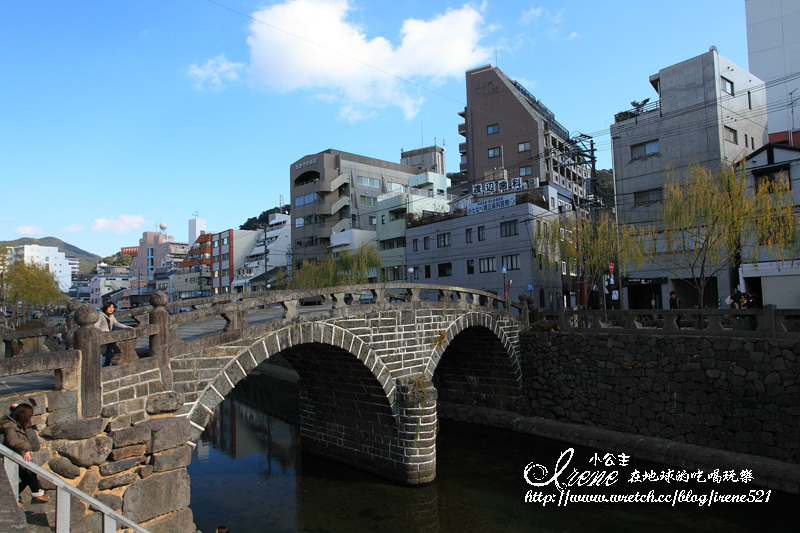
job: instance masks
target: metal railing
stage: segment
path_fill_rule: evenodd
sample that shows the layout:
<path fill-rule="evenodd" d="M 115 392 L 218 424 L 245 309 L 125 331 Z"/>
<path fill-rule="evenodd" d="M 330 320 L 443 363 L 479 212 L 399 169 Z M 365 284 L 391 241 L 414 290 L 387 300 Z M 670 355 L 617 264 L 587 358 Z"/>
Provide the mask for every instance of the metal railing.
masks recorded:
<path fill-rule="evenodd" d="M 113 533 L 117 531 L 118 523 L 138 533 L 148 533 L 148 531 L 133 521 L 120 514 L 101 502 L 69 484 L 61 478 L 30 461 L 27 461 L 21 456 L 4 445 L 0 443 L 0 454 L 4 459 L 4 465 L 16 500 L 18 498 L 19 468 L 21 466 L 33 472 L 38 476 L 48 481 L 56 486 L 56 498 L 55 529 L 56 533 L 66 533 L 70 531 L 71 523 L 70 496 L 75 497 L 87 503 L 89 507 L 102 513 L 102 533 Z"/>

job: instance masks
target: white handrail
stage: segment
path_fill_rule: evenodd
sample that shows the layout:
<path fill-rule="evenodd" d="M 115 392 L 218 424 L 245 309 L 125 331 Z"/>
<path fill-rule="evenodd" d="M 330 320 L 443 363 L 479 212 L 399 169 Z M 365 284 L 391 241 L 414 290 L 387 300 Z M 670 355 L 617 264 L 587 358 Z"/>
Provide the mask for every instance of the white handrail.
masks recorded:
<path fill-rule="evenodd" d="M 70 531 L 70 495 L 76 497 L 85 502 L 92 508 L 103 513 L 103 533 L 116 533 L 118 523 L 127 527 L 138 533 L 148 533 L 148 531 L 135 522 L 115 511 L 101 502 L 69 484 L 61 478 L 30 461 L 26 461 L 23 457 L 4 445 L 0 443 L 0 455 L 22 467 L 34 472 L 39 476 L 56 485 L 56 533 L 66 533 Z M 8 477 L 15 495 L 18 497 L 15 476 L 10 473 Z"/>

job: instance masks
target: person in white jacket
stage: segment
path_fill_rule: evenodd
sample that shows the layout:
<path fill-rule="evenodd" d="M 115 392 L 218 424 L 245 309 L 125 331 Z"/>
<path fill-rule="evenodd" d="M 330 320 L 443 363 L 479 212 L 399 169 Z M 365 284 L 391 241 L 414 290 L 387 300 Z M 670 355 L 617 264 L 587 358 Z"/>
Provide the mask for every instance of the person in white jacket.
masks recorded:
<path fill-rule="evenodd" d="M 94 326 L 103 332 L 111 332 L 114 328 L 123 329 L 131 329 L 131 327 L 120 323 L 116 319 L 113 314 L 115 310 L 115 304 L 108 302 L 101 307 L 101 312 L 97 322 Z M 102 366 L 110 366 L 115 351 L 116 343 L 101 346 L 101 352 L 103 356 Z M 102 348 L 106 348 L 104 352 Z"/>

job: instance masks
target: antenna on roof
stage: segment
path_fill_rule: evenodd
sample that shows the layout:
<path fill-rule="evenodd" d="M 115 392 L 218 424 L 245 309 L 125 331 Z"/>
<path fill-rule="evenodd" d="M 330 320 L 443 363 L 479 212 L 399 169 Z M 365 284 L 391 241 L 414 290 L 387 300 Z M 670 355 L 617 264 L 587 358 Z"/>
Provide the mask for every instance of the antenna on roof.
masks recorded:
<path fill-rule="evenodd" d="M 199 211 L 195 210 L 192 215 L 196 218 L 199 217 Z"/>

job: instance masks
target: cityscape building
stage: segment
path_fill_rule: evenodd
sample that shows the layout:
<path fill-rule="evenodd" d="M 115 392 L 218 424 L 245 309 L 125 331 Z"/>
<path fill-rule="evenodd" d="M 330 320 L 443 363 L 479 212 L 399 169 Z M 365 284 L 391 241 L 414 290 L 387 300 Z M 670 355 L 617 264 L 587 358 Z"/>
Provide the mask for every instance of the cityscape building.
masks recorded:
<path fill-rule="evenodd" d="M 365 242 L 374 242 L 377 219 L 376 213 L 378 196 L 386 192 L 407 190 L 409 178 L 419 173 L 418 169 L 410 166 L 331 149 L 307 155 L 292 163 L 290 170 L 292 217 L 291 233 L 292 243 L 287 267 L 289 279 L 293 268 L 299 268 L 304 260 L 319 262 L 333 252 L 356 249 Z"/>
<path fill-rule="evenodd" d="M 497 67 L 485 65 L 466 72 L 466 107 L 459 114 L 465 121 L 458 126 L 458 133 L 466 139 L 458 146 L 461 157 L 460 170 L 467 173 L 468 183 L 454 187 L 465 194 L 471 188 L 474 193 L 495 192 L 494 187 L 497 180 L 523 182 L 530 187 L 547 187 L 548 201 L 552 209 L 565 204 L 576 205 L 576 198 L 586 197 L 590 192 L 591 167 L 585 153 L 570 136 L 569 131 L 556 120 L 554 113 L 519 83 L 511 79 Z"/>
<path fill-rule="evenodd" d="M 617 217 L 619 224 L 657 224 L 660 217 L 665 182 L 672 177 L 680 177 L 695 163 L 715 172 L 724 164 L 733 164 L 744 159 L 748 153 L 764 145 L 767 139 L 764 84 L 756 76 L 719 54 L 712 46 L 708 52 L 663 69 L 648 78 L 658 100 L 632 101 L 633 108 L 617 114 L 610 130 L 612 145 Z M 679 272 L 677 278 L 653 263 L 627 273 L 622 279 L 623 306 L 631 308 L 663 308 L 670 291 L 674 289 L 685 306 L 717 307 L 718 298 L 725 298 L 736 286 L 736 275 L 726 268 L 713 279 L 706 293 L 706 302 L 698 302 L 696 294 L 683 280 L 689 276 L 688 272 Z"/>
<path fill-rule="evenodd" d="M 738 284 L 741 291 L 757 296 L 757 304 L 773 304 L 781 308 L 800 308 L 800 258 L 796 255 L 781 259 L 770 254 L 766 247 L 760 247 L 758 262 L 745 262 L 739 268 Z M 756 188 L 762 184 L 784 178 L 788 180 L 793 198 L 795 213 L 800 209 L 800 146 L 792 146 L 776 143 L 769 143 L 756 150 L 747 157 L 748 186 Z"/>
<path fill-rule="evenodd" d="M 72 279 L 73 269 L 71 264 L 64 253 L 59 251 L 57 247 L 45 246 L 34 244 L 28 244 L 11 247 L 8 247 L 10 262 L 20 261 L 28 265 L 37 265 L 45 268 L 52 273 L 60 288 L 64 293 L 68 292 L 72 284 Z"/>
<path fill-rule="evenodd" d="M 800 147 L 800 31 L 800 0 L 745 0 L 745 6 L 749 71 L 765 82 L 769 133 L 769 142 L 785 144 Z"/>

